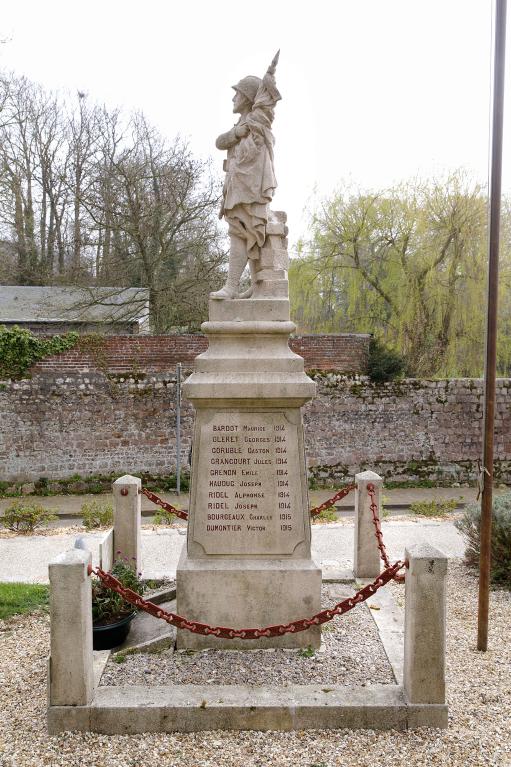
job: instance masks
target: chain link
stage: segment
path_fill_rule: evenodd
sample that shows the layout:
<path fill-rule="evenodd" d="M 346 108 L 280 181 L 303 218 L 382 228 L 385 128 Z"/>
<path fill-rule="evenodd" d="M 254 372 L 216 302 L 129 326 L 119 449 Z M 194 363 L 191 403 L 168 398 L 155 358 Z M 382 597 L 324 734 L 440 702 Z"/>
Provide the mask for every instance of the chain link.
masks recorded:
<path fill-rule="evenodd" d="M 230 627 L 214 626 L 188 619 L 177 614 L 164 610 L 159 606 L 143 598 L 130 589 L 125 587 L 111 574 L 100 569 L 89 566 L 88 571 L 89 575 L 94 574 L 102 581 L 104 585 L 119 594 L 125 601 L 155 617 L 162 619 L 180 629 L 184 629 L 196 634 L 207 636 L 212 635 L 222 638 L 231 639 L 258 639 L 264 637 L 275 637 L 282 636 L 288 633 L 297 633 L 332 620 L 335 616 L 345 614 L 359 604 L 367 600 L 391 580 L 396 578 L 396 574 L 405 566 L 405 562 L 399 561 L 388 567 L 371 583 L 366 585 L 352 596 L 343 600 L 332 607 L 319 612 L 310 618 L 299 619 L 287 624 L 274 625 L 261 628 L 238 629 Z"/>
<path fill-rule="evenodd" d="M 211 635 L 228 639 L 258 639 L 264 637 L 277 637 L 285 634 L 304 631 L 315 625 L 320 625 L 331 620 L 337 615 L 343 615 L 372 596 L 380 588 L 392 580 L 403 582 L 405 576 L 397 574 L 407 565 L 402 560 L 391 565 L 387 553 L 383 538 L 376 500 L 376 487 L 370 482 L 366 488 L 371 501 L 370 507 L 379 550 L 386 569 L 372 582 L 363 587 L 352 596 L 341 601 L 333 607 L 320 611 L 310 618 L 299 619 L 287 624 L 281 624 L 259 628 L 236 629 L 231 627 L 213 626 L 186 618 L 163 609 L 159 606 L 143 598 L 135 592 L 123 586 L 113 575 L 98 568 L 88 567 L 89 575 L 94 574 L 102 581 L 104 585 L 119 594 L 125 601 L 155 617 L 164 620 L 180 629 L 207 636 Z M 188 516 L 186 511 L 177 509 L 150 491 L 142 488 L 142 492 L 150 501 L 186 520 Z M 355 489 L 356 485 L 349 485 L 342 489 L 330 499 L 319 506 L 310 510 L 313 517 Z"/>
<path fill-rule="evenodd" d="M 371 500 L 370 509 L 373 517 L 372 521 L 375 528 L 375 532 L 377 543 L 381 558 L 386 568 L 390 567 L 390 562 L 383 539 L 380 520 L 378 514 L 378 506 L 376 502 L 376 489 L 374 483 L 367 483 L 367 492 Z M 394 578 L 395 582 L 404 582 L 405 576 L 396 574 Z"/>
<path fill-rule="evenodd" d="M 349 494 L 353 490 L 356 488 L 356 484 L 351 484 L 346 486 L 340 490 L 332 497 L 318 506 L 311 509 L 309 514 L 313 517 L 316 516 L 326 509 L 331 507 L 335 503 Z"/>
<path fill-rule="evenodd" d="M 381 558 L 386 568 L 390 568 L 390 562 L 383 539 L 380 520 L 378 514 L 378 506 L 376 500 L 376 489 L 374 483 L 367 483 L 367 492 L 371 501 L 370 508 L 378 546 Z M 149 500 L 169 512 L 184 520 L 188 520 L 188 512 L 177 508 L 162 499 L 154 493 L 143 487 L 141 491 Z M 313 518 L 346 496 L 357 487 L 355 484 L 350 484 L 341 489 L 333 496 L 318 506 L 310 509 L 310 514 Z M 404 582 L 405 578 L 403 575 L 397 575 L 394 579 L 398 582 Z"/>
<path fill-rule="evenodd" d="M 184 520 L 188 520 L 188 511 L 184 510 L 178 509 L 168 502 L 163 500 L 159 496 L 145 488 L 142 488 L 141 493 L 147 497 L 152 502 L 169 512 Z M 311 509 L 310 514 L 313 518 L 350 493 L 356 486 L 354 483 L 341 489 L 332 497 L 318 506 Z"/>
<path fill-rule="evenodd" d="M 145 488 L 142 488 L 141 493 L 147 497 L 150 501 L 159 506 L 165 510 L 171 513 L 184 520 L 188 520 L 188 511 L 184 510 L 178 509 L 171 504 L 165 501 L 158 496 L 154 493 Z"/>

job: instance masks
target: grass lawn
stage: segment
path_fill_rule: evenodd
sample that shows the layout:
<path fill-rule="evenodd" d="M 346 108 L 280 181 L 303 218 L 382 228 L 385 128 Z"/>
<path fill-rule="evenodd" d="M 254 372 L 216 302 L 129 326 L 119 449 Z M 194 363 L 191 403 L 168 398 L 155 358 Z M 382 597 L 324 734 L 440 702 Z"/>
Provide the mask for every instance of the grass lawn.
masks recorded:
<path fill-rule="evenodd" d="M 49 597 L 49 587 L 45 585 L 39 585 L 20 583 L 0 583 L 0 619 L 5 619 L 16 614 L 27 613 L 48 605 Z"/>

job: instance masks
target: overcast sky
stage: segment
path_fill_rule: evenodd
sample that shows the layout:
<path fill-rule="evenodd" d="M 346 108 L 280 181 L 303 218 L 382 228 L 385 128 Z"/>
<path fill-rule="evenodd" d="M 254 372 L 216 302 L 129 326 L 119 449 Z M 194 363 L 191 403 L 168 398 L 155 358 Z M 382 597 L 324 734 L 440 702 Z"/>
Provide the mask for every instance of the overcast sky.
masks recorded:
<path fill-rule="evenodd" d="M 185 136 L 196 155 L 211 156 L 220 173 L 223 155 L 214 148 L 215 136 L 233 126 L 231 85 L 249 73 L 262 76 L 278 47 L 282 50 L 276 80 L 284 99 L 278 104 L 275 118 L 277 190 L 273 207 L 288 211 L 292 243 L 307 230 L 304 209 L 328 194 L 344 179 L 359 187 L 381 188 L 410 177 L 438 175 L 461 166 L 486 182 L 488 157 L 492 3 L 488 0 L 317 0 L 310 2 L 203 0 L 86 0 L 27 0 L 1 8 L 0 37 L 8 41 L 0 47 L 0 67 L 28 77 L 51 89 L 86 90 L 90 99 L 131 110 L 140 108 L 164 134 Z M 504 189 L 511 192 L 510 141 L 504 143 Z M 507 112 L 511 109 L 511 54 L 508 37 L 506 88 Z"/>

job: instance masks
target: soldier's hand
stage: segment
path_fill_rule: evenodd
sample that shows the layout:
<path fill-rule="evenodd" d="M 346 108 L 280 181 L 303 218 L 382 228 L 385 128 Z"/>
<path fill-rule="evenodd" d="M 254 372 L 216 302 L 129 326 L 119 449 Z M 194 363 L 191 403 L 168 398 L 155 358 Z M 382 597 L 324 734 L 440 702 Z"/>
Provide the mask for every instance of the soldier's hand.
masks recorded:
<path fill-rule="evenodd" d="M 246 123 L 244 124 L 235 126 L 235 134 L 238 138 L 242 138 L 247 136 L 249 133 L 249 128 L 247 124 Z"/>

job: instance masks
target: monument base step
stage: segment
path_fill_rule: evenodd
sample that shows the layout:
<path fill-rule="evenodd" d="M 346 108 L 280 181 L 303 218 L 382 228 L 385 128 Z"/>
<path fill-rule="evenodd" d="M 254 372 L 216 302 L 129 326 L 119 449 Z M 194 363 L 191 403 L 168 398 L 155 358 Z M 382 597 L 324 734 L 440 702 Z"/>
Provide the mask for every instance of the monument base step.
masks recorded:
<path fill-rule="evenodd" d="M 289 623 L 294 620 L 312 616 L 321 609 L 321 571 L 312 560 L 300 559 L 273 560 L 265 559 L 190 559 L 184 550 L 178 563 L 176 583 L 177 595 L 177 612 L 187 618 L 217 626 L 231 626 L 235 628 L 250 628 Z M 318 625 L 306 631 L 287 634 L 281 637 L 263 638 L 255 640 L 221 639 L 214 636 L 203 636 L 180 629 L 177 633 L 177 649 L 262 649 L 274 647 L 293 648 L 308 647 L 319 648 L 321 640 L 321 630 Z"/>
<path fill-rule="evenodd" d="M 220 300 L 209 299 L 209 322 L 228 321 L 242 322 L 258 320 L 288 322 L 290 321 L 290 310 L 288 296 L 268 298 Z"/>
<path fill-rule="evenodd" d="M 126 685 L 122 686 L 98 687 L 91 706 L 50 706 L 48 710 L 48 731 L 51 736 L 69 730 L 124 735 L 151 732 L 191 732 L 215 730 L 289 730 L 360 728 L 376 730 L 403 730 L 423 727 L 446 728 L 448 719 L 447 704 L 414 704 L 407 701 L 402 687 L 395 685 L 375 685 L 368 687 L 322 687 L 318 685 L 262 686 L 191 685 L 143 686 Z"/>

